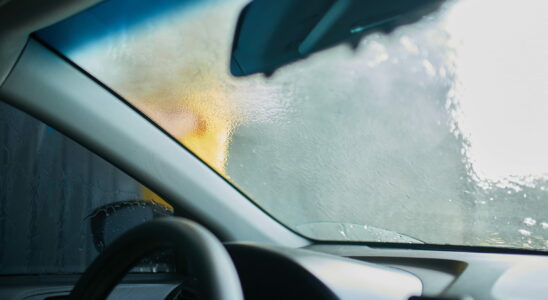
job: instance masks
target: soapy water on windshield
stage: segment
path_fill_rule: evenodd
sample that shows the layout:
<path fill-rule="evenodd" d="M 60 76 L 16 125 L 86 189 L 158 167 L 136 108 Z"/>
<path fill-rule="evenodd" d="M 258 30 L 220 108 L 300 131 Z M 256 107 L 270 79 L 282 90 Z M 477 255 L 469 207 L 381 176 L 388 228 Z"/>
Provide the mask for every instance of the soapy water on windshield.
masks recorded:
<path fill-rule="evenodd" d="M 76 61 L 127 99 L 219 173 L 233 182 L 260 205 L 284 223 L 314 238 L 348 240 L 364 238 L 368 229 L 343 224 L 359 224 L 389 230 L 430 243 L 546 248 L 548 232 L 547 169 L 541 155 L 547 146 L 538 137 L 546 109 L 537 99 L 547 90 L 541 85 L 530 87 L 525 100 L 517 94 L 525 87 L 503 83 L 530 76 L 521 72 L 502 72 L 496 69 L 498 61 L 474 47 L 488 35 L 491 44 L 482 44 L 483 49 L 498 48 L 503 41 L 508 52 L 520 48 L 496 33 L 497 20 L 504 20 L 504 13 L 485 26 L 468 26 L 482 21 L 480 12 L 494 2 L 460 1 L 439 15 L 400 29 L 389 35 L 375 34 L 362 41 L 356 51 L 344 46 L 336 47 L 279 70 L 270 78 L 257 75 L 241 79 L 231 78 L 227 69 L 233 28 L 217 24 L 233 24 L 244 0 L 202 7 L 190 12 L 175 12 L 128 32 L 120 39 L 114 37 L 78 53 Z M 538 58 L 548 47 L 543 44 L 530 51 L 530 57 Z M 163 201 L 147 189 L 144 198 Z M 496 3 L 504 9 L 512 10 L 512 2 Z M 538 113 L 519 104 L 526 100 Z M 511 69 L 516 63 L 507 59 L 506 68 Z M 548 75 L 548 66 L 535 75 Z M 359 228 L 364 234 L 348 234 Z M 536 159 L 520 164 L 528 156 Z"/>

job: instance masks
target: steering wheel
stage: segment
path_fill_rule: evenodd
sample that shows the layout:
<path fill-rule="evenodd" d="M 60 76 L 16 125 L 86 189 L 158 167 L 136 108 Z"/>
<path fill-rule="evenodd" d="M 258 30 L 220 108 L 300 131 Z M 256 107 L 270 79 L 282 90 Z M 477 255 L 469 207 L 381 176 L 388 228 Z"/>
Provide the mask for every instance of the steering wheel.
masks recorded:
<path fill-rule="evenodd" d="M 174 249 L 178 271 L 189 267 L 198 280 L 197 288 L 201 299 L 234 299 L 238 300 L 243 299 L 243 295 L 240 282 L 234 265 L 228 253 L 218 239 L 204 227 L 190 220 L 174 217 L 168 217 L 149 221 L 130 230 L 115 241 L 98 256 L 82 275 L 71 292 L 70 299 L 97 300 L 106 298 L 111 291 L 129 270 L 142 258 L 156 250 L 168 248 Z"/>

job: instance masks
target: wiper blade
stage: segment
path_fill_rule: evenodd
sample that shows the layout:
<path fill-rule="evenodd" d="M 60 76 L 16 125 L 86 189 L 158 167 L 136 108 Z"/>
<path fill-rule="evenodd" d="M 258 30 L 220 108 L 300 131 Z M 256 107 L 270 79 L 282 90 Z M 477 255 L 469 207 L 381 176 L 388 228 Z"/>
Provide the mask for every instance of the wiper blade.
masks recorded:
<path fill-rule="evenodd" d="M 306 236 L 313 237 L 319 237 L 323 240 L 352 241 L 404 243 L 425 244 L 425 242 L 417 238 L 398 232 L 365 224 L 350 223 L 344 222 L 322 221 L 318 221 L 316 222 L 312 222 L 300 224 L 296 226 L 297 230 Z"/>

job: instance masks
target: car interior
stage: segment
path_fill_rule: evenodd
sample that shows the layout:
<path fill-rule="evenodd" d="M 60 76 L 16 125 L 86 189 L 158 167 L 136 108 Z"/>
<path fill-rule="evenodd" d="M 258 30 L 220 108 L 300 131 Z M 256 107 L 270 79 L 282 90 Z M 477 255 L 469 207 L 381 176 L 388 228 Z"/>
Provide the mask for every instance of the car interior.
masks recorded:
<path fill-rule="evenodd" d="M 431 44 L 417 38 L 416 46 L 408 40 L 414 31 L 437 47 L 454 46 L 437 33 L 438 20 L 466 1 L 246 0 L 0 0 L 0 299 L 486 299 L 548 299 L 548 200 L 541 177 L 523 181 L 481 181 L 481 171 L 454 186 L 455 195 L 447 193 L 442 177 L 461 179 L 474 160 L 459 161 L 468 152 L 455 147 L 459 162 L 451 165 L 441 151 L 456 143 L 478 145 L 448 131 L 455 123 L 447 123 L 442 139 L 433 128 L 422 132 L 406 119 L 420 123 L 433 113 L 420 99 L 438 98 L 429 82 L 442 85 L 458 76 L 438 67 L 435 53 L 421 50 Z M 322 95 L 336 95 L 345 104 L 391 94 L 391 89 L 405 92 L 400 103 L 414 103 L 412 108 L 394 108 L 378 99 L 355 125 L 343 121 L 362 113 L 359 107 L 321 100 Z M 548 64 L 536 62 L 539 70 L 517 88 L 546 91 Z M 349 89 L 329 59 L 347 67 L 350 76 L 369 69 L 362 77 L 349 77 L 357 89 Z M 400 80 L 386 79 L 407 72 L 424 95 L 419 97 Z M 354 69 L 333 54 L 352 57 L 363 48 L 363 63 Z M 374 123 L 374 115 L 382 115 L 410 131 L 392 131 L 384 122 Z M 523 119 L 514 119 L 507 113 L 500 122 L 512 123 L 536 118 L 529 105 Z M 421 73 L 404 63 L 420 53 L 434 58 L 417 60 Z M 425 167 L 404 152 L 415 144 Z M 425 151 L 424 142 L 439 140 L 438 154 Z M 389 47 L 395 43 L 407 52 L 399 60 Z M 359 87 L 374 89 L 360 99 L 351 98 Z M 538 33 L 548 29 L 532 21 L 523 25 Z M 529 38 L 539 50 L 515 59 L 523 61 L 546 48 Z M 467 206 L 470 185 L 480 199 Z M 312 132 L 325 132 L 334 146 L 316 137 Z M 370 142 L 395 132 L 381 147 Z M 273 112 L 297 117 L 268 120 Z M 436 175 L 432 170 L 446 166 L 455 170 Z M 272 140 L 287 142 L 287 150 L 268 143 Z M 381 164 L 378 158 L 390 151 L 391 162 Z M 365 166 L 354 175 L 344 170 L 353 166 Z M 372 128 L 370 134 L 355 133 L 360 126 Z M 355 205 L 344 200 L 347 194 L 360 200 Z M 500 193 L 500 206 L 484 207 L 498 200 L 494 193 Z M 464 96 L 472 94 L 478 86 L 471 83 Z M 461 94 L 444 90 L 442 99 Z M 354 131 L 348 137 L 332 128 Z M 439 112 L 455 108 L 443 102 Z M 318 169 L 342 172 L 320 175 Z M 350 147 L 365 139 L 359 151 Z M 391 63 L 390 71 L 374 69 Z M 325 155 L 336 155 L 338 160 L 328 161 Z M 373 181 L 385 175 L 394 180 Z M 366 148 L 377 156 L 367 158 Z M 376 186 L 388 192 L 375 194 Z M 545 131 L 537 122 L 541 138 Z M 481 20 L 490 21 L 482 10 Z M 301 112 L 288 99 L 303 107 Z M 314 123 L 301 123 L 308 116 Z M 296 139 L 315 142 L 300 144 Z M 409 137 L 415 133 L 425 140 Z M 544 118 L 542 107 L 537 118 Z"/>

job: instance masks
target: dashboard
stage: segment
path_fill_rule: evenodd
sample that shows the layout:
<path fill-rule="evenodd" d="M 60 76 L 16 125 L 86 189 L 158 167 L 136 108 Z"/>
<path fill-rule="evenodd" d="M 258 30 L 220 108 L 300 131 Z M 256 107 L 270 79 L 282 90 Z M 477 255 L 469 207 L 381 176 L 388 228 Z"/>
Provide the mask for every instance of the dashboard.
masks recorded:
<path fill-rule="evenodd" d="M 377 248 L 362 245 L 318 244 L 299 249 L 248 243 L 231 243 L 226 245 L 238 271 L 246 299 L 542 299 L 548 297 L 548 285 L 544 284 L 548 276 L 548 257 L 534 254 L 501 254 L 455 251 Z M 157 272 L 157 274 L 129 274 L 110 295 L 108 299 L 198 299 L 193 290 L 193 276 Z M 66 299 L 78 277 L 77 273 L 65 275 L 22 276 L 0 276 L 0 299 L 18 299 L 41 300 Z"/>

